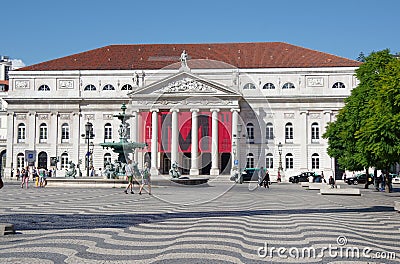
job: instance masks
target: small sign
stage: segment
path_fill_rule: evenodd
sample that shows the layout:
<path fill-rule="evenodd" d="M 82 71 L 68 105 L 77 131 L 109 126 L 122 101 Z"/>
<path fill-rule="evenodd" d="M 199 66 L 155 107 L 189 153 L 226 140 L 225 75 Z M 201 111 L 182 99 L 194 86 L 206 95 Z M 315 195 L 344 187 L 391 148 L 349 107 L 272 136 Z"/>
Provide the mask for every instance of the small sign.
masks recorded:
<path fill-rule="evenodd" d="M 236 159 L 235 161 L 234 159 L 234 165 L 238 165 L 239 163 L 240 162 Z"/>
<path fill-rule="evenodd" d="M 25 150 L 25 156 L 26 162 L 30 163 L 34 163 L 36 160 L 36 150 Z"/>

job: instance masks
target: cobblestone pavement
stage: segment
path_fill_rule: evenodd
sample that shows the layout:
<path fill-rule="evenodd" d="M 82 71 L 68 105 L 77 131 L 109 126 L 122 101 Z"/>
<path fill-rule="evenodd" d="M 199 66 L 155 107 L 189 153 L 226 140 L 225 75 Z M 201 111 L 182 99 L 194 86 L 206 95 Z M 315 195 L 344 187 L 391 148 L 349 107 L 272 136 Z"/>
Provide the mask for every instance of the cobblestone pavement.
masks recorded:
<path fill-rule="evenodd" d="M 229 183 L 211 183 L 207 186 L 170 186 L 153 188 L 153 195 L 143 194 L 124 194 L 121 188 L 38 188 L 22 189 L 17 185 L 6 185 L 0 192 L 0 222 L 13 223 L 18 234 L 0 237 L 0 263 L 264 263 L 400 263 L 400 214 L 393 210 L 394 200 L 400 200 L 400 191 L 390 194 L 361 189 L 362 197 L 338 196 L 321 196 L 317 191 L 305 190 L 297 184 L 273 184 L 270 189 L 258 188 L 253 184 L 233 185 Z"/>

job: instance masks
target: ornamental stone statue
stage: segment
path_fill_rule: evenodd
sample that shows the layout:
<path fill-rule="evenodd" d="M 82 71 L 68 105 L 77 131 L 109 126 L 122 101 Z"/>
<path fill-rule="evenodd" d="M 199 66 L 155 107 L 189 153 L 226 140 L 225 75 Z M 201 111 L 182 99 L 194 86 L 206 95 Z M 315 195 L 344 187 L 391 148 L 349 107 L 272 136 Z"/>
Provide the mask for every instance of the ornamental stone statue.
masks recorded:
<path fill-rule="evenodd" d="M 187 62 L 188 55 L 184 49 L 183 52 L 182 52 L 180 57 L 181 65 L 182 68 L 186 68 L 188 67 Z"/>

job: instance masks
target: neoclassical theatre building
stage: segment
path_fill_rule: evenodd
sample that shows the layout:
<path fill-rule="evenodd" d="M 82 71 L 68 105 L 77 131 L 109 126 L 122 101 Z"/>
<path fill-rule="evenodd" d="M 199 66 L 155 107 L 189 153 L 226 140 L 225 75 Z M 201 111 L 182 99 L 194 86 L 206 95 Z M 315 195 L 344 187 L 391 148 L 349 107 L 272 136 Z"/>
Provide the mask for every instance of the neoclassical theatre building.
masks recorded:
<path fill-rule="evenodd" d="M 148 147 L 127 156 L 137 160 L 141 166 L 146 161 L 150 162 L 152 174 L 167 174 L 172 162 L 178 162 L 182 174 L 199 175 L 229 175 L 235 166 L 241 169 L 248 167 L 266 167 L 275 178 L 281 163 L 283 179 L 303 171 L 324 171 L 325 176 L 340 175 L 335 161 L 327 155 L 327 141 L 322 138 L 327 123 L 331 122 L 344 104 L 344 100 L 357 85 L 355 74 L 359 62 L 317 51 L 280 42 L 259 43 L 169 44 L 112 45 L 29 66 L 10 72 L 7 121 L 8 131 L 6 173 L 27 165 L 26 149 L 36 155 L 30 165 L 57 169 L 57 176 L 63 176 L 70 160 L 79 164 L 82 171 L 87 165 L 104 170 L 104 161 L 114 161 L 118 156 L 109 149 L 103 149 L 99 144 L 105 142 L 119 141 L 119 121 L 113 115 L 120 113 L 122 103 L 126 103 L 129 120 L 128 134 L 131 141 L 148 143 Z M 88 151 L 88 141 L 82 136 L 89 121 L 93 126 L 94 138 L 90 140 L 95 145 Z"/>

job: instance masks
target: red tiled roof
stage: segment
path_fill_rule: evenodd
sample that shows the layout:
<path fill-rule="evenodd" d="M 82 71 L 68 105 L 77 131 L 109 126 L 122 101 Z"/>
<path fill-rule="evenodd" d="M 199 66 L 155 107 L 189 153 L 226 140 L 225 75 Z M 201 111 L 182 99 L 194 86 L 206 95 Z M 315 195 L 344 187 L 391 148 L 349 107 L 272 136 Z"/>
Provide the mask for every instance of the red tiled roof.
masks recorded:
<path fill-rule="evenodd" d="M 322 67 L 347 67 L 360 66 L 359 62 L 341 57 L 281 42 L 257 42 L 255 43 L 225 43 L 203 44 L 144 44 L 122 45 L 112 45 L 52 60 L 18 69 L 19 71 L 72 70 L 103 70 L 160 69 L 169 66 L 174 63 L 173 68 L 180 68 L 179 58 L 183 50 L 187 51 L 189 58 L 188 65 L 192 68 L 201 68 L 224 67 L 214 61 L 220 61 L 238 68 L 299 68 Z M 196 59 L 204 59 L 201 61 L 196 61 Z M 214 60 L 213 62 L 203 60 Z"/>

